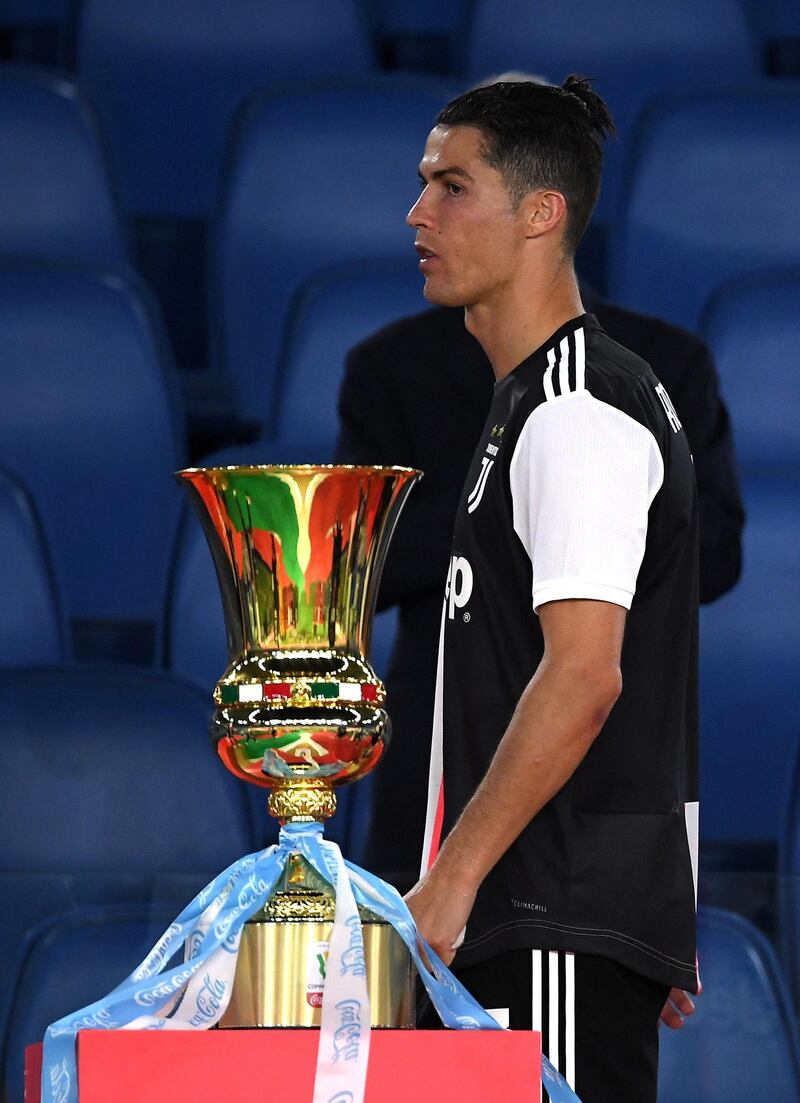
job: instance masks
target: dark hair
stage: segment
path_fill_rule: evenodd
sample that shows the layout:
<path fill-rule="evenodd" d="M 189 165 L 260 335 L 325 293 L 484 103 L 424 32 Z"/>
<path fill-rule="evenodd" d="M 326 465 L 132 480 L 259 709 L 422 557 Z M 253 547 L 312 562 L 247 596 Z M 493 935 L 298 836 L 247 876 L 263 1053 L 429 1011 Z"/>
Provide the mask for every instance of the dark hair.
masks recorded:
<path fill-rule="evenodd" d="M 515 208 L 527 193 L 539 188 L 551 188 L 563 194 L 567 204 L 567 225 L 564 242 L 573 254 L 585 230 L 599 194 L 603 144 L 615 129 L 605 102 L 592 89 L 588 79 L 570 74 L 560 87 L 526 81 L 497 83 L 474 89 L 456 98 L 439 113 L 437 126 L 473 126 L 485 132 L 480 155 L 486 163 L 500 172 Z"/>

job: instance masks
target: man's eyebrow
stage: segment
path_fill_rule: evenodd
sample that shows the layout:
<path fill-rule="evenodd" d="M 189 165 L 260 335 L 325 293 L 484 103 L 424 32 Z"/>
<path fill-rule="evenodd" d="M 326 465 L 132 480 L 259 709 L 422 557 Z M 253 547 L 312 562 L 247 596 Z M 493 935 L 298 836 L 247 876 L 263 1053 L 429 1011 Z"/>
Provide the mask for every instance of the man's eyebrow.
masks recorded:
<path fill-rule="evenodd" d="M 475 179 L 464 169 L 457 166 L 452 166 L 434 170 L 430 175 L 431 180 L 436 180 L 448 175 L 453 175 L 461 177 L 471 182 Z M 419 177 L 422 182 L 427 182 L 420 168 L 418 172 Z"/>

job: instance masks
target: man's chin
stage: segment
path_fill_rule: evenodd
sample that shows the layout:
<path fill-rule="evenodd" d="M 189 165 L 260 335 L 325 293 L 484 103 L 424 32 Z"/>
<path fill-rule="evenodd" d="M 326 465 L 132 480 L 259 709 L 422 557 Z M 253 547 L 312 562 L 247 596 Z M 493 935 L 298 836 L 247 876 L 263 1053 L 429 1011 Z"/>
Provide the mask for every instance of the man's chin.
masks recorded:
<path fill-rule="evenodd" d="M 437 286 L 436 281 L 429 277 L 425 279 L 423 290 L 423 294 L 426 300 L 435 305 L 446 307 L 460 307 L 465 305 L 463 296 L 460 296 L 452 290 Z"/>

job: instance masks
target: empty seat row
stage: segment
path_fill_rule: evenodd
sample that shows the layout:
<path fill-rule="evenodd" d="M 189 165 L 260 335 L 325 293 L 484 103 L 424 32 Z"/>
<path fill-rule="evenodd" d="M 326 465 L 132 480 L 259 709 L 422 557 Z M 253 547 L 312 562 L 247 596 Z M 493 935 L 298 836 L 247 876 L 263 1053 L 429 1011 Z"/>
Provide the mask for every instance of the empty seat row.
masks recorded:
<path fill-rule="evenodd" d="M 0 710 L 4 718 L 0 747 L 0 772 L 6 781 L 0 809 L 0 893 L 8 904 L 0 919 L 0 1045 L 7 1017 L 20 1015 L 33 994 L 16 989 L 13 971 L 30 930 L 57 914 L 69 924 L 76 912 L 87 909 L 131 910 L 168 920 L 204 885 L 231 862 L 277 838 L 277 824 L 267 815 L 265 791 L 231 777 L 213 750 L 207 731 L 213 704 L 210 693 L 179 678 L 141 669 L 40 667 L 0 669 Z M 365 837 L 364 807 L 368 786 L 363 782 L 341 792 L 340 809 L 325 832 L 358 862 Z M 68 999 L 72 990 L 63 978 L 47 987 L 48 1001 L 57 989 Z"/>
<path fill-rule="evenodd" d="M 4 351 L 0 387 L 0 464 L 23 481 L 38 508 L 54 567 L 65 617 L 70 621 L 77 653 L 105 635 L 110 620 L 127 621 L 133 632 L 141 631 L 142 660 L 153 661 L 153 625 L 160 616 L 176 513 L 172 472 L 184 462 L 183 428 L 174 370 L 146 292 L 118 276 L 88 269 L 0 262 L 0 341 Z"/>
<path fill-rule="evenodd" d="M 429 125 L 453 89 L 438 82 L 372 77 L 262 92 L 252 100 L 234 128 L 211 232 L 209 317 L 214 365 L 232 381 L 240 420 L 274 434 L 280 425 L 279 396 L 292 370 L 286 356 L 319 286 L 336 266 L 365 260 L 413 266 L 412 235 L 403 218 L 414 200 L 416 167 Z M 796 263 L 800 241 L 793 196 L 800 148 L 800 88 L 782 86 L 669 100 L 646 116 L 633 140 L 619 225 L 611 240 L 611 299 L 698 330 L 708 299 L 721 284 L 767 267 Z M 0 70 L 0 124 L 10 152 L 0 173 L 0 253 L 82 261 L 129 273 L 130 250 L 91 110 L 69 85 L 54 78 Z M 746 194 L 760 218 L 741 216 L 741 196 Z M 406 312 L 410 297 L 406 281 L 396 315 Z"/>
<path fill-rule="evenodd" d="M 5 906 L 0 924 L 0 1034 L 16 993 L 9 977 L 25 932 L 49 916 L 100 903 L 181 904 L 230 862 L 256 848 L 266 833 L 266 815 L 258 817 L 248 791 L 224 770 L 210 746 L 207 731 L 210 711 L 208 695 L 181 681 L 150 671 L 48 668 L 0 671 L 0 706 L 4 718 L 0 754 L 5 785 L 0 810 L 0 880 Z"/>
<path fill-rule="evenodd" d="M 0 464 L 23 480 L 40 513 L 64 614 L 78 633 L 103 632 L 103 619 L 160 622 L 180 494 L 169 475 L 185 462 L 181 409 L 173 367 L 155 311 L 142 288 L 116 275 L 79 267 L 0 262 L 0 323 L 5 365 L 0 381 L 3 404 Z M 419 279 L 411 263 L 372 261 L 332 269 L 305 285 L 290 324 L 274 401 L 270 455 L 285 458 L 293 437 L 305 441 L 304 460 L 327 456 L 337 432 L 336 401 L 347 350 L 393 317 L 414 313 Z M 795 477 L 799 459 L 795 412 L 800 399 L 793 362 L 800 281 L 797 270 L 784 270 L 728 286 L 712 302 L 705 335 L 716 355 L 724 393 L 731 408 L 743 471 L 747 477 Z"/>

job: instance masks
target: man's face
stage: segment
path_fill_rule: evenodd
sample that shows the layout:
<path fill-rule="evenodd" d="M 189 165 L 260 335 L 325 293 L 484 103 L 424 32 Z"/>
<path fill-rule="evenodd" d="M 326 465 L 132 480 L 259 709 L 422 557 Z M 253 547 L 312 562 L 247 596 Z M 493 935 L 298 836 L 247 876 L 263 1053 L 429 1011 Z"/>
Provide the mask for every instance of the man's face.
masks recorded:
<path fill-rule="evenodd" d="M 487 165 L 480 157 L 482 131 L 471 126 L 437 127 L 430 132 L 419 168 L 422 190 L 421 195 L 407 216 L 407 223 L 416 229 L 415 245 L 420 256 L 419 267 L 425 277 L 424 295 L 431 302 L 448 306 L 469 306 L 490 300 L 514 278 L 525 236 L 499 171 Z"/>

